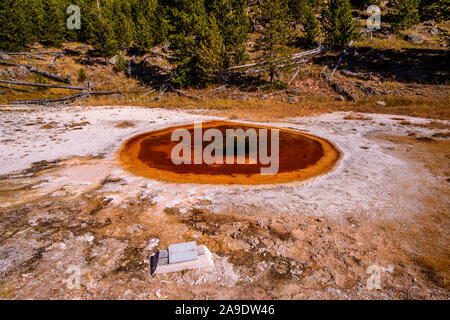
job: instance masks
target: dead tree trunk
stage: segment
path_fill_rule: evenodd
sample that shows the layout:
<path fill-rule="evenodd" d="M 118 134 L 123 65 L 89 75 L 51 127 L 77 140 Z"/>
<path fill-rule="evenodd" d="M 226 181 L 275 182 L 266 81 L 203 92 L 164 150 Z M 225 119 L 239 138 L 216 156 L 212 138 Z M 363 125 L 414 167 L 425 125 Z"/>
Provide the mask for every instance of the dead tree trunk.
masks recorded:
<path fill-rule="evenodd" d="M 344 88 L 343 86 L 336 82 L 332 82 L 329 77 L 327 77 L 326 73 L 327 67 L 325 66 L 319 75 L 333 90 L 334 91 L 340 95 L 344 96 L 350 101 L 356 101 L 355 97 Z"/>
<path fill-rule="evenodd" d="M 49 63 L 49 68 L 54 68 L 54 65 L 56 61 L 56 59 L 60 58 L 62 55 L 62 53 L 59 53 L 55 55 L 51 60 L 50 65 Z"/>
<path fill-rule="evenodd" d="M 31 83 L 19 81 L 12 81 L 4 80 L 0 80 L 0 83 L 11 84 L 29 86 L 39 87 L 50 88 L 57 88 L 73 90 L 84 90 L 87 88 L 83 87 L 71 86 L 57 85 L 47 84 Z"/>
<path fill-rule="evenodd" d="M 207 95 L 220 92 L 227 88 L 227 85 L 222 85 L 224 86 L 221 86 L 217 88 L 200 95 L 198 96 L 200 97 L 207 96 Z"/>
<path fill-rule="evenodd" d="M 173 91 L 177 93 L 178 95 L 189 98 L 193 100 L 200 101 L 201 99 L 197 97 L 184 93 L 181 91 L 175 88 L 171 85 L 168 87 Z"/>
<path fill-rule="evenodd" d="M 84 92 L 80 93 L 70 96 L 54 99 L 50 99 L 28 100 L 20 100 L 10 101 L 11 104 L 34 104 L 41 105 L 57 103 L 65 102 L 79 98 L 91 95 L 106 95 L 117 94 L 121 94 L 120 92 L 116 91 L 105 91 L 103 92 Z"/>
<path fill-rule="evenodd" d="M 7 54 L 12 56 L 16 55 L 14 56 L 19 56 L 21 55 L 29 57 L 36 59 L 43 60 L 47 60 L 49 59 L 30 53 L 24 52 L 20 52 L 14 53 L 8 52 Z"/>
<path fill-rule="evenodd" d="M 331 79 L 339 66 L 341 63 L 343 59 L 347 54 L 348 50 L 353 46 L 353 40 L 351 40 L 348 45 L 344 50 L 340 56 L 338 61 L 335 67 L 329 77 L 328 80 L 332 80 Z"/>
<path fill-rule="evenodd" d="M 309 56 L 318 54 L 324 51 L 324 47 L 320 44 L 317 48 L 310 50 L 294 54 L 289 58 L 281 62 L 283 62 L 284 63 L 301 59 L 301 58 Z M 260 62 L 247 64 L 243 65 L 235 66 L 229 68 L 225 71 L 233 71 L 241 69 L 250 68 L 263 65 L 267 63 L 267 61 L 262 61 Z"/>
<path fill-rule="evenodd" d="M 0 61 L 0 65 L 13 66 L 20 67 L 22 66 L 26 68 L 31 72 L 37 73 L 42 75 L 48 78 L 56 81 L 70 84 L 70 77 L 68 76 L 64 78 L 58 75 L 53 74 L 44 70 L 36 68 L 32 66 L 23 64 L 13 63 L 2 61 Z"/>
<path fill-rule="evenodd" d="M 288 87 L 290 85 L 297 76 L 298 75 L 300 70 L 300 66 L 297 66 L 296 72 L 294 74 L 288 83 Z"/>

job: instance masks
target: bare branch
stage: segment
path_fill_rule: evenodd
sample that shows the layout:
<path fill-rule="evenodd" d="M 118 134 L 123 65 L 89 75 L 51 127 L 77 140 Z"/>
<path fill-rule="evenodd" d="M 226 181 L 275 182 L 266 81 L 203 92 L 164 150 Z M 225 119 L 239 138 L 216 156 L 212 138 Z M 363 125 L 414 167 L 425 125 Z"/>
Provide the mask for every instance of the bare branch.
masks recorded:
<path fill-rule="evenodd" d="M 62 55 L 62 53 L 59 53 L 57 54 L 52 58 L 50 63 L 49 66 L 50 68 L 54 68 L 54 65 L 56 61 L 56 59 L 60 58 Z"/>
<path fill-rule="evenodd" d="M 53 74 L 44 70 L 39 69 L 32 66 L 23 64 L 13 63 L 2 61 L 0 61 L 0 65 L 13 66 L 20 67 L 22 66 L 26 68 L 31 72 L 37 73 L 42 75 L 53 80 L 66 83 L 70 83 L 70 78 L 68 75 L 66 78 L 62 78 L 61 76 Z"/>
<path fill-rule="evenodd" d="M 294 54 L 289 58 L 284 61 L 291 61 L 301 59 L 301 58 L 309 56 L 318 54 L 324 51 L 324 47 L 320 44 L 317 48 L 310 50 Z M 266 61 L 262 61 L 260 62 L 247 64 L 228 68 L 227 71 L 232 71 L 241 69 L 245 68 L 249 68 L 266 64 L 268 62 Z"/>
<path fill-rule="evenodd" d="M 228 85 L 224 85 L 222 86 L 221 86 L 217 88 L 207 92 L 200 95 L 198 96 L 201 97 L 206 96 L 210 94 L 216 93 L 224 90 L 227 86 Z"/>
<path fill-rule="evenodd" d="M 28 100 L 20 100 L 12 101 L 9 103 L 16 104 L 35 104 L 42 105 L 56 103 L 65 102 L 79 98 L 91 95 L 104 95 L 117 94 L 121 94 L 120 92 L 116 91 L 105 91 L 101 92 L 85 92 L 79 93 L 74 95 L 56 99 L 50 99 Z"/>
<path fill-rule="evenodd" d="M 300 70 L 300 65 L 298 66 L 297 67 L 296 71 L 293 76 L 288 83 L 288 87 L 297 76 Z"/>
<path fill-rule="evenodd" d="M 16 56 L 17 56 L 21 55 L 30 57 L 35 59 L 44 60 L 49 60 L 46 58 L 42 57 L 35 54 L 33 54 L 25 52 L 20 52 L 14 53 L 8 52 L 7 55 Z"/>
<path fill-rule="evenodd" d="M 56 85 L 48 84 L 30 83 L 28 82 L 16 81 L 0 80 L 0 83 L 11 84 L 29 86 L 39 87 L 52 88 L 57 88 L 73 90 L 84 90 L 87 88 L 83 87 L 72 86 Z"/>
<path fill-rule="evenodd" d="M 340 56 L 338 62 L 330 75 L 328 79 L 328 80 L 332 80 L 331 79 L 339 66 L 342 61 L 342 60 L 347 53 L 349 49 L 353 46 L 353 40 L 351 40 L 348 45 L 344 50 Z"/>

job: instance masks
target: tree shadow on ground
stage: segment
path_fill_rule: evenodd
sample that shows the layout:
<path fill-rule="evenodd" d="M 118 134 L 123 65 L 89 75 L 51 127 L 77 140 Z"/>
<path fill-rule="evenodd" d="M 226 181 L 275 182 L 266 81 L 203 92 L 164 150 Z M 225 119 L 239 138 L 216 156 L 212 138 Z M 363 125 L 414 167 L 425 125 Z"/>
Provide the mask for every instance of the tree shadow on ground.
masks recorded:
<path fill-rule="evenodd" d="M 170 71 L 161 67 L 155 65 L 151 65 L 145 60 L 141 60 L 140 62 L 136 62 L 133 60 L 127 61 L 127 66 L 125 70 L 126 75 L 129 77 L 140 81 L 141 84 L 147 86 L 153 86 L 160 85 L 169 81 L 171 76 Z"/>
<path fill-rule="evenodd" d="M 420 49 L 404 49 L 400 50 L 386 49 L 377 49 L 369 47 L 363 47 L 356 50 L 358 54 L 349 56 L 342 64 L 340 68 L 344 68 L 363 73 L 370 73 L 385 79 L 395 81 L 407 83 L 438 84 L 447 84 L 450 78 L 450 54 L 448 50 Z M 324 55 L 314 59 L 314 62 L 320 64 L 327 64 L 333 67 L 337 62 L 339 56 Z"/>
<path fill-rule="evenodd" d="M 262 87 L 266 86 L 268 82 L 259 75 L 248 75 L 240 74 L 236 73 L 236 74 L 226 76 L 224 80 L 227 85 L 239 88 L 241 90 L 251 92 L 258 91 Z"/>

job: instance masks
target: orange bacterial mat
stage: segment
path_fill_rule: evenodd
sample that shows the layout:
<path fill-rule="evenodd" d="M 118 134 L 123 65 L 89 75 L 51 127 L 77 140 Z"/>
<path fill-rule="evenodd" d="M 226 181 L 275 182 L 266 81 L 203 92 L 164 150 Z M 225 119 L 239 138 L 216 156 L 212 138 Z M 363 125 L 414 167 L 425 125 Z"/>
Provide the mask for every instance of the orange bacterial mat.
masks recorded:
<path fill-rule="evenodd" d="M 181 183 L 220 184 L 236 184 L 249 185 L 281 183 L 304 180 L 327 172 L 334 166 L 340 157 L 340 153 L 334 145 L 324 139 L 295 130 L 265 126 L 222 121 L 211 121 L 202 123 L 202 133 L 211 128 L 217 129 L 226 137 L 226 129 L 243 130 L 254 129 L 257 134 L 257 138 L 261 140 L 260 129 L 267 129 L 267 147 L 269 158 L 271 155 L 271 130 L 275 129 L 279 130 L 279 162 L 278 173 L 270 175 L 261 175 L 261 168 L 269 168 L 270 164 L 263 165 L 257 158 L 252 165 L 249 160 L 249 144 L 246 139 L 245 152 L 245 164 L 238 164 L 237 160 L 230 164 L 214 164 L 208 165 L 203 160 L 201 164 L 194 164 L 194 124 L 167 128 L 144 133 L 131 138 L 124 142 L 119 152 L 120 161 L 124 168 L 137 175 L 155 179 Z M 179 144 L 179 140 L 171 141 L 172 133 L 178 129 L 186 129 L 190 134 L 192 142 L 190 146 L 192 159 L 191 164 L 174 164 L 171 157 L 173 148 Z M 227 154 L 226 139 L 223 138 L 223 156 L 224 162 Z M 202 150 L 212 142 L 202 141 Z M 237 150 L 235 147 L 232 154 L 236 157 Z"/>

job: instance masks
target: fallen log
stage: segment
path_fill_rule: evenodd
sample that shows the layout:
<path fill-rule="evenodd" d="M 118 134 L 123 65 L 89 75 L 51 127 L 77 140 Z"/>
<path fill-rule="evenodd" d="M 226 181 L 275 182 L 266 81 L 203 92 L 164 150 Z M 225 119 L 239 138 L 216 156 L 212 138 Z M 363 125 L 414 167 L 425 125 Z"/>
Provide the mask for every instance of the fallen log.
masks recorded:
<path fill-rule="evenodd" d="M 40 105 L 56 103 L 64 102 L 91 95 L 103 95 L 118 94 L 122 94 L 118 91 L 105 91 L 101 92 L 84 92 L 80 93 L 70 96 L 54 99 L 48 99 L 26 100 L 19 100 L 11 101 L 8 103 L 15 104 L 36 104 Z"/>
<path fill-rule="evenodd" d="M 48 60 L 48 59 L 31 53 L 21 52 L 16 52 L 18 53 L 12 52 L 14 53 L 7 52 L 9 53 L 5 53 L 5 54 L 13 56 L 18 56 L 22 55 L 23 56 L 27 56 L 35 59 L 44 60 Z"/>
<path fill-rule="evenodd" d="M 87 89 L 85 87 L 71 86 L 57 85 L 47 84 L 31 83 L 19 81 L 0 80 L 0 83 L 11 84 L 20 85 L 37 87 L 52 88 L 57 88 L 73 90 L 83 90 Z"/>
<path fill-rule="evenodd" d="M 216 93 L 224 90 L 227 86 L 228 85 L 224 85 L 222 86 L 207 92 L 200 95 L 198 96 L 201 97 L 206 96 L 210 94 Z"/>
<path fill-rule="evenodd" d="M 168 91 L 177 93 L 178 95 L 192 99 L 197 101 L 201 100 L 200 98 L 184 93 L 180 90 L 176 89 L 173 85 L 168 82 L 166 82 L 159 86 L 156 86 L 152 87 L 156 90 L 158 87 L 160 91 L 159 96 L 155 98 L 155 101 L 160 101 L 165 93 L 166 92 Z"/>
<path fill-rule="evenodd" d="M 327 77 L 326 74 L 327 66 L 325 66 L 319 75 L 335 92 L 341 95 L 346 97 L 348 100 L 352 101 L 356 101 L 356 98 L 343 87 L 343 86 L 336 82 L 332 82 L 330 79 L 330 77 Z"/>
<path fill-rule="evenodd" d="M 224 76 L 238 76 L 245 75 L 256 74 L 260 73 L 264 71 L 264 68 L 260 68 L 258 69 L 252 69 L 239 72 L 235 72 L 229 73 L 224 74 Z M 307 60 L 304 59 L 297 61 L 294 63 L 286 64 L 282 64 L 278 65 L 279 70 L 280 69 L 292 67 L 298 67 L 298 66 L 307 62 L 309 61 Z"/>
<path fill-rule="evenodd" d="M 310 50 L 294 54 L 289 58 L 284 60 L 284 62 L 289 61 L 297 60 L 302 58 L 305 57 L 313 55 L 318 54 L 324 51 L 325 47 L 320 44 L 317 48 Z M 236 66 L 231 67 L 227 69 L 227 71 L 231 71 L 258 66 L 263 65 L 267 63 L 266 59 L 265 61 Z"/>
<path fill-rule="evenodd" d="M 341 63 L 343 59 L 347 54 L 348 50 L 353 46 L 353 40 L 351 40 L 348 45 L 341 54 L 337 63 L 335 67 L 329 77 L 328 80 L 332 80 L 331 79 L 339 66 Z"/>
<path fill-rule="evenodd" d="M 53 80 L 70 84 L 70 76 L 68 76 L 64 78 L 41 69 L 28 65 L 23 64 L 13 63 L 2 61 L 0 61 L 0 65 L 2 65 L 20 67 L 22 66 L 26 68 L 31 72 L 37 73 L 42 75 Z"/>
<path fill-rule="evenodd" d="M 370 80 L 372 79 L 372 75 L 371 74 L 356 72 L 351 71 L 346 69 L 343 69 L 339 71 L 346 76 L 363 80 Z"/>
<path fill-rule="evenodd" d="M 141 98 L 145 97 L 152 93 L 156 91 L 156 89 L 153 89 L 147 92 L 141 96 L 139 97 Z"/>
<path fill-rule="evenodd" d="M 173 59 L 173 57 L 172 56 L 157 52 L 153 51 L 148 51 L 149 54 L 155 55 L 159 56 L 168 60 Z"/>
<path fill-rule="evenodd" d="M 318 54 L 319 54 L 325 50 L 325 48 L 322 44 L 318 44 L 320 45 L 316 48 L 311 50 L 298 53 L 294 54 L 293 54 L 292 58 L 295 59 L 299 59 L 304 57 L 313 55 Z"/>
<path fill-rule="evenodd" d="M 10 85 L 6 86 L 0 85 L 0 88 L 8 89 L 12 91 L 14 94 L 14 91 L 25 92 L 29 92 L 28 90 L 15 88 L 13 90 L 13 87 L 12 89 Z"/>
<path fill-rule="evenodd" d="M 200 101 L 201 99 L 197 97 L 184 93 L 181 91 L 175 88 L 174 89 L 171 85 L 171 89 L 177 93 L 178 95 L 189 98 L 190 99 L 197 101 Z"/>
<path fill-rule="evenodd" d="M 341 95 L 345 96 L 348 100 L 352 101 L 356 101 L 355 97 L 346 90 L 343 86 L 336 82 L 333 82 L 329 81 L 328 83 L 334 91 L 340 94 Z"/>
<path fill-rule="evenodd" d="M 62 55 L 62 53 L 59 53 L 55 55 L 51 60 L 50 65 L 49 63 L 49 68 L 54 68 L 54 65 L 56 61 L 56 59 L 60 58 Z"/>
<path fill-rule="evenodd" d="M 288 87 L 290 85 L 297 76 L 300 70 L 300 66 L 297 66 L 296 72 L 294 74 L 288 83 Z"/>
<path fill-rule="evenodd" d="M 362 92 L 363 92 L 367 95 L 371 95 L 371 96 L 375 95 L 379 95 L 381 93 L 374 88 L 369 86 L 365 86 L 364 84 L 360 82 L 357 82 L 355 83 L 356 87 L 360 88 Z"/>
<path fill-rule="evenodd" d="M 168 86 L 166 85 L 162 85 L 160 88 L 160 92 L 158 96 L 155 100 L 158 101 L 160 101 L 162 98 L 164 94 L 168 89 Z"/>
<path fill-rule="evenodd" d="M 43 52 L 38 52 L 38 54 L 43 55 L 52 55 L 57 54 L 62 52 L 60 51 L 47 51 Z"/>

